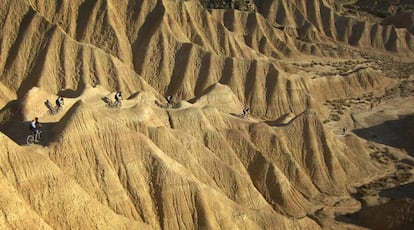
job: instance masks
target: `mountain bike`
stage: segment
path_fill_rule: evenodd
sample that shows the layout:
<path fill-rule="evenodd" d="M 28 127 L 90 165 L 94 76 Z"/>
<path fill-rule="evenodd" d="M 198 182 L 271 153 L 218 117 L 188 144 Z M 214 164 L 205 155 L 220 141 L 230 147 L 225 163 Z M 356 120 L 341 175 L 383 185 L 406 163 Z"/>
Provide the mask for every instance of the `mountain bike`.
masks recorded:
<path fill-rule="evenodd" d="M 159 106 L 161 108 L 167 109 L 171 108 L 173 109 L 178 108 L 179 104 L 178 106 L 178 103 L 172 102 L 168 103 L 167 101 L 167 103 L 163 103 L 156 101 L 155 100 L 155 104 Z"/>
<path fill-rule="evenodd" d="M 101 98 L 106 104 L 107 107 L 114 108 L 118 108 L 122 107 L 122 102 L 121 100 L 117 101 L 115 101 L 117 100 L 113 101 L 107 97 L 102 97 L 104 98 Z"/>
<path fill-rule="evenodd" d="M 122 102 L 120 101 L 111 101 L 111 102 L 106 104 L 108 107 L 113 108 L 117 108 L 122 107 Z"/>
<path fill-rule="evenodd" d="M 51 104 L 49 100 L 48 100 L 44 102 L 46 103 L 45 104 L 48 109 L 48 113 L 51 115 L 54 115 L 60 112 L 63 108 L 62 106 L 57 106 L 59 105 L 54 106 Z"/>
<path fill-rule="evenodd" d="M 28 135 L 26 139 L 27 145 L 31 145 L 35 143 L 35 136 L 33 135 L 36 135 L 32 133 Z M 39 130 L 38 138 L 38 142 L 40 140 L 42 131 Z"/>
<path fill-rule="evenodd" d="M 236 116 L 242 119 L 249 119 L 249 114 L 241 113 L 240 114 L 236 114 Z"/>

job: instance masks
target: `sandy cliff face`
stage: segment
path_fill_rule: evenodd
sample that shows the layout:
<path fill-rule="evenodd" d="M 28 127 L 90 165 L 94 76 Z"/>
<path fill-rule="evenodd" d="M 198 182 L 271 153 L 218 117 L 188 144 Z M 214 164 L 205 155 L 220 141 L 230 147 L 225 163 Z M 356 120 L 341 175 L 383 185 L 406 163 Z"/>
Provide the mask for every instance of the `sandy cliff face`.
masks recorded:
<path fill-rule="evenodd" d="M 14 1 L 0 0 L 0 106 L 0 161 L 2 192 L 0 196 L 0 228 L 37 228 L 48 229 L 77 228 L 128 229 L 270 229 L 316 229 L 327 225 L 313 214 L 321 210 L 351 211 L 360 208 L 350 195 L 355 185 L 379 176 L 385 167 L 370 157 L 370 150 L 364 141 L 352 134 L 344 140 L 337 128 L 357 126 L 346 109 L 341 121 L 335 120 L 327 103 L 336 98 L 360 98 L 366 92 L 381 96 L 384 87 L 391 88 L 401 83 L 400 78 L 414 73 L 406 59 L 412 58 L 414 43 L 411 25 L 397 25 L 398 15 L 379 25 L 346 15 L 344 8 L 333 1 L 253 1 L 255 12 L 205 8 L 196 0 L 182 1 L 163 0 L 151 1 L 80 0 L 72 1 L 36 0 Z M 28 121 L 37 116 L 42 121 L 44 134 L 39 145 L 25 145 Z M 53 116 L 43 102 L 47 100 L 54 102 L 58 94 L 65 98 L 64 110 Z M 122 91 L 124 98 L 122 108 L 108 108 L 102 98 L 113 99 L 113 91 Z M 171 108 L 165 108 L 165 95 L 172 95 L 177 104 Z M 251 117 L 243 118 L 239 114 L 245 106 L 251 108 Z M 329 221 L 335 227 L 346 226 Z M 325 218 L 333 220 L 333 214 Z"/>

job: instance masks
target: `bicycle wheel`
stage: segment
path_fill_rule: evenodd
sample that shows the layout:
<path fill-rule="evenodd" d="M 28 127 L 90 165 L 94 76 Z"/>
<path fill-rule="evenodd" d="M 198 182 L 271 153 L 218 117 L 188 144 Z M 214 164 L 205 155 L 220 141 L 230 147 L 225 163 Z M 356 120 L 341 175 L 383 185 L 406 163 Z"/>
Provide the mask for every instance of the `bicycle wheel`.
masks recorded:
<path fill-rule="evenodd" d="M 28 135 L 27 140 L 27 144 L 30 145 L 34 143 L 34 136 L 32 135 Z"/>

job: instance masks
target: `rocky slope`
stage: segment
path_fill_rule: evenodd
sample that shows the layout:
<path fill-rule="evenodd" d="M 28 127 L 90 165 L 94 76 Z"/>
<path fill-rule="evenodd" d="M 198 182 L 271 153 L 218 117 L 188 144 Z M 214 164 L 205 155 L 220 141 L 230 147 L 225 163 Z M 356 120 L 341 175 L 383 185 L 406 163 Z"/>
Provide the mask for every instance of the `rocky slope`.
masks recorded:
<path fill-rule="evenodd" d="M 414 73 L 411 60 L 414 49 L 414 37 L 410 23 L 403 24 L 397 13 L 380 24 L 358 18 L 335 0 L 294 1 L 251 1 L 248 9 L 237 10 L 221 7 L 206 7 L 205 2 L 164 0 L 150 1 L 109 0 L 41 1 L 32 0 L 16 1 L 0 0 L 0 103 L 0 140 L 0 167 L 4 191 L 0 197 L 0 228 L 14 228 L 185 229 L 270 229 L 277 225 L 282 229 L 312 229 L 330 226 L 334 228 L 357 227 L 333 221 L 335 215 L 357 211 L 362 205 L 350 196 L 356 186 L 382 176 L 385 168 L 392 172 L 391 167 L 373 159 L 366 141 L 352 134 L 344 137 L 336 131 L 346 125 L 351 129 L 357 125 L 344 105 L 335 104 L 335 117 L 328 105 L 334 99 L 358 98 L 359 109 L 367 107 L 361 98 L 369 93 L 387 101 L 388 92 L 383 88 L 399 88 L 408 95 L 412 95 L 410 75 Z M 39 145 L 25 145 L 27 121 L 37 116 L 43 123 L 44 135 Z M 53 101 L 58 94 L 65 98 L 64 111 L 53 116 L 44 105 L 45 100 Z M 113 91 L 122 91 L 125 99 L 121 108 L 107 108 L 102 98 L 113 98 Z M 172 108 L 165 108 L 165 95 L 172 95 L 177 104 Z M 251 109 L 251 115 L 247 120 L 239 115 L 245 105 Z M 329 215 L 321 219 L 317 214 L 322 210 L 329 210 Z M 351 111 L 357 108 L 351 104 L 346 107 Z"/>

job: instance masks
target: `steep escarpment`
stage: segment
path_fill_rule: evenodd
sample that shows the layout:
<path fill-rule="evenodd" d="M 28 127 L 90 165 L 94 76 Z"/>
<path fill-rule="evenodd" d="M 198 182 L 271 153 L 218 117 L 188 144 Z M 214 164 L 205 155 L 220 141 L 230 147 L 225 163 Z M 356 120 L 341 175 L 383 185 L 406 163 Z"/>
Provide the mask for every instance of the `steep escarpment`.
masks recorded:
<path fill-rule="evenodd" d="M 286 27 L 292 28 L 296 33 L 300 40 L 308 42 L 313 42 L 326 41 L 327 38 L 347 43 L 351 45 L 366 48 L 372 48 L 380 50 L 385 50 L 397 52 L 412 52 L 413 35 L 404 29 L 400 29 L 390 26 L 381 26 L 369 21 L 363 21 L 353 17 L 348 17 L 337 13 L 336 8 L 332 1 L 319 1 L 314 1 L 299 2 L 283 1 L 264 1 L 257 4 L 258 12 L 262 14 L 270 21 Z"/>
<path fill-rule="evenodd" d="M 398 28 L 404 28 L 408 30 L 411 34 L 414 34 L 414 13 L 409 11 L 405 12 L 401 12 L 386 18 L 380 23 L 383 25 L 393 25 Z"/>
<path fill-rule="evenodd" d="M 122 228 L 133 227 L 142 228 L 149 227 L 141 222 L 132 220 L 124 217 L 114 212 L 92 198 L 69 176 L 65 173 L 47 157 L 47 152 L 44 148 L 30 149 L 19 146 L 6 136 L 1 134 L 2 143 L 1 160 L 2 180 L 5 190 L 2 196 L 2 203 L 1 207 L 4 218 L 2 224 L 3 228 L 19 228 L 23 226 L 37 228 L 62 228 L 103 227 Z"/>
<path fill-rule="evenodd" d="M 411 99 L 414 71 L 411 61 L 414 47 L 411 20 L 403 21 L 412 12 L 401 12 L 379 22 L 367 20 L 334 0 L 291 1 L 215 1 L 213 6 L 206 1 L 138 0 L 10 1 L 0 0 L 0 125 L 0 183 L 4 189 L 0 197 L 0 228 L 13 228 L 183 229 L 269 229 L 273 228 L 290 229 L 347 228 L 346 223 L 336 221 L 336 216 L 357 212 L 363 205 L 364 200 L 357 200 L 362 184 L 381 178 L 405 177 L 400 183 L 408 182 L 411 158 L 401 149 L 384 150 L 382 136 L 367 131 L 366 138 L 350 131 L 355 127 L 363 127 L 360 116 L 366 113 L 377 119 L 385 117 L 393 98 Z M 40 118 L 43 133 L 39 143 L 26 145 L 29 121 L 36 117 Z M 56 110 L 54 100 L 59 96 L 65 97 L 63 108 Z M 122 104 L 113 103 L 115 91 L 123 94 Z M 168 104 L 164 98 L 168 95 L 173 97 Z M 401 117 L 398 110 L 392 117 Z"/>
<path fill-rule="evenodd" d="M 218 132 L 213 129 L 228 129 L 216 109 L 180 109 L 169 114 L 174 129 L 165 126 L 147 127 L 143 123 L 129 119 L 125 124 L 121 121 L 128 116 L 128 111 L 121 111 L 116 114 L 104 115 L 104 111 L 98 114 L 90 110 L 82 103 L 71 109 L 56 128 L 57 141 L 52 143 L 49 157 L 68 175 L 72 176 L 84 190 L 89 192 L 92 197 L 106 205 L 120 215 L 150 224 L 155 227 L 176 228 L 184 225 L 196 227 L 202 220 L 206 227 L 231 226 L 242 216 L 250 220 L 241 222 L 239 227 L 250 223 L 252 228 L 270 226 L 276 223 L 290 222 L 275 211 L 257 189 L 254 182 L 258 178 L 250 177 L 250 170 L 259 170 L 261 165 L 254 166 L 237 159 L 245 154 L 238 149 L 233 149 L 231 143 L 222 141 L 227 132 Z M 165 119 L 164 111 L 153 107 L 153 112 L 160 120 Z M 294 196 L 302 197 L 292 186 L 284 199 Z M 293 211 L 303 209 L 305 199 L 301 198 Z M 280 210 L 283 214 L 285 209 L 289 209 L 289 205 L 284 205 L 284 201 L 280 204 Z M 280 175 L 285 180 L 280 189 L 285 190 L 288 182 L 284 175 Z M 173 213 L 182 217 L 179 221 L 169 218 Z M 216 147 L 220 142 L 226 147 L 217 151 Z M 76 151 L 67 151 L 75 146 L 79 147 Z M 301 214 L 293 212 L 291 214 L 304 216 L 307 212 Z M 312 220 L 304 220 L 304 223 L 312 224 Z M 267 164 L 276 164 L 267 159 Z M 214 122 L 222 123 L 221 127 Z M 259 222 L 253 220 L 260 217 Z M 84 130 L 81 134 L 77 130 Z M 114 119 L 119 121 L 114 124 Z M 274 173 L 271 169 L 270 176 Z M 198 213 L 195 217 L 194 212 Z"/>
<path fill-rule="evenodd" d="M 368 175 L 378 170 L 374 165 L 370 166 L 366 164 L 361 168 L 359 164 L 366 155 L 355 155 L 350 151 L 339 154 L 337 145 L 343 145 L 334 141 L 312 113 L 301 115 L 285 128 L 275 129 L 262 123 L 244 122 L 213 107 L 187 108 L 167 111 L 159 109 L 155 104 L 149 107 L 144 105 L 116 112 L 105 109 L 98 113 L 88 109 L 87 104 L 81 103 L 77 106 L 73 106 L 54 129 L 56 140 L 51 145 L 50 158 L 66 173 L 73 176 L 82 188 L 89 192 L 93 197 L 124 216 L 157 226 L 159 216 L 169 216 L 173 213 L 179 213 L 183 218 L 202 207 L 205 216 L 181 220 L 186 223 L 197 223 L 199 218 L 214 226 L 223 224 L 212 211 L 211 206 L 218 212 L 223 206 L 223 213 L 234 213 L 242 207 L 247 208 L 244 215 L 248 217 L 252 215 L 249 210 L 261 210 L 259 216 L 264 219 L 269 218 L 262 227 L 283 220 L 279 213 L 300 218 L 313 211 L 315 205 L 323 205 L 313 200 L 322 193 L 334 195 L 346 193 L 346 183 L 355 182 L 361 173 Z M 142 123 L 142 110 L 152 114 L 161 126 Z M 161 226 L 172 228 L 179 227 L 180 223 L 172 222 L 168 219 L 161 219 Z M 201 203 L 221 202 L 207 207 L 197 202 L 199 198 Z M 141 111 L 134 119 L 129 116 L 132 111 Z M 345 168 L 356 174 L 344 173 Z M 165 200 L 176 201 L 170 204 L 165 204 Z M 179 189 L 182 193 L 176 193 L 174 188 Z M 290 139 L 284 138 L 287 136 L 297 137 Z M 186 203 L 191 199 L 197 199 L 193 202 Z"/>
<path fill-rule="evenodd" d="M 79 96 L 86 84 L 100 84 L 113 89 L 121 88 L 127 91 L 128 88 L 143 89 L 150 87 L 141 78 L 124 63 L 100 49 L 74 40 L 65 33 L 59 26 L 52 24 L 30 6 L 22 2 L 7 2 L 10 8 L 9 15 L 4 25 L 5 31 L 17 31 L 17 33 L 6 33 L 2 41 L 4 49 L 1 65 L 3 84 L 18 94 L 10 96 L 22 98 L 32 87 L 38 85 L 50 92 L 62 92 L 68 97 Z M 22 16 L 9 19 L 18 12 Z M 119 78 L 114 75 L 124 76 Z"/>
<path fill-rule="evenodd" d="M 323 18 L 323 15 L 313 15 L 308 7 L 325 7 L 327 12 L 334 12 L 328 3 L 323 2 L 305 5 L 288 5 L 293 3 L 283 2 L 267 7 L 270 12 L 280 12 L 285 20 L 294 20 L 289 23 L 272 19 L 271 14 L 264 12 L 257 14 L 245 12 L 219 10 L 210 13 L 202 8 L 196 1 L 181 2 L 159 1 L 154 3 L 138 2 L 114 3 L 97 1 L 93 3 L 74 2 L 70 4 L 49 2 L 59 7 L 44 7 L 48 4 L 33 2 L 6 3 L 12 11 L 18 9 L 25 17 L 11 21 L 6 18 L 4 24 L 8 31 L 21 31 L 16 34 L 6 34 L 4 40 L 3 69 L 7 83 L 21 95 L 37 82 L 48 87 L 54 92 L 67 89 L 74 90 L 81 90 L 85 83 L 94 84 L 98 83 L 112 89 L 120 89 L 131 93 L 140 87 L 138 74 L 162 94 L 172 94 L 179 98 L 188 99 L 198 95 L 201 91 L 217 81 L 225 82 L 231 71 L 233 75 L 246 75 L 243 69 L 255 64 L 248 60 L 258 58 L 257 62 L 263 67 L 257 71 L 267 71 L 267 57 L 277 58 L 297 56 L 298 50 L 311 53 L 322 53 L 329 56 L 335 54 L 345 55 L 339 50 L 326 52 L 323 46 L 316 45 L 319 39 L 312 38 L 304 43 L 298 33 L 301 27 L 290 10 L 295 8 L 298 16 L 300 12 L 309 12 L 300 16 L 316 34 L 323 33 L 325 27 L 316 22 L 332 22 L 331 29 L 345 31 L 324 33 L 332 38 L 363 47 L 370 47 L 373 43 L 375 48 L 388 47 L 392 49 L 400 47 L 403 52 L 412 42 L 409 35 L 399 39 L 401 32 L 377 25 L 353 25 L 351 18 L 332 16 L 337 22 Z M 232 89 L 240 96 L 247 93 L 242 85 L 250 83 L 243 79 L 242 84 Z M 90 15 L 81 23 L 72 21 L 83 14 Z M 29 46 L 33 52 L 28 54 L 19 51 Z M 398 44 L 389 37 L 382 39 L 383 34 L 397 38 Z M 20 69 L 13 76 L 7 72 L 11 69 Z M 372 39 L 361 39 L 361 36 L 371 36 Z M 29 83 L 22 82 L 27 78 L 33 79 Z M 118 76 L 125 76 L 125 80 L 119 80 Z M 36 38 L 24 42 L 27 37 Z M 5 44 L 16 43 L 13 47 Z M 272 27 L 273 22 L 280 26 Z M 191 84 L 181 84 L 185 81 Z"/>

